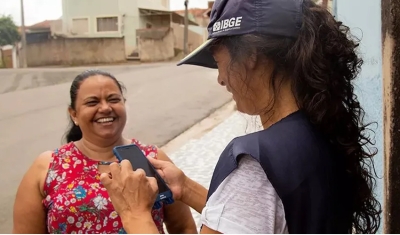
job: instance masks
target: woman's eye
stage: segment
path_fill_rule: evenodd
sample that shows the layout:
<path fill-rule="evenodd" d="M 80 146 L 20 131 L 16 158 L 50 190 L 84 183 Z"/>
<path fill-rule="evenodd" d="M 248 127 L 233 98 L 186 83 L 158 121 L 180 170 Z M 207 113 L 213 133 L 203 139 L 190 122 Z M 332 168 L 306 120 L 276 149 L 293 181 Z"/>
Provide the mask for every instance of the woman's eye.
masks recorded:
<path fill-rule="evenodd" d="M 110 102 L 113 103 L 117 103 L 121 101 L 121 99 L 117 98 L 113 99 L 111 99 Z"/>
<path fill-rule="evenodd" d="M 95 106 L 97 103 L 97 101 L 90 101 L 85 104 L 88 106 Z"/>

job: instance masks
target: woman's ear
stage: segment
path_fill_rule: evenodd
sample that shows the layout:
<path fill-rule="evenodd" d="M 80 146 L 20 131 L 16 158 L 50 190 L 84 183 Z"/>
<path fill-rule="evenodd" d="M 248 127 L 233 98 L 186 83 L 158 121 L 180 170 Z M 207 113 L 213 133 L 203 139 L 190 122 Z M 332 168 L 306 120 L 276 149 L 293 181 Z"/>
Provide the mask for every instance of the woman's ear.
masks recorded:
<path fill-rule="evenodd" d="M 78 125 L 76 115 L 76 111 L 71 107 L 69 107 L 68 110 L 69 116 L 70 114 L 71 120 L 76 124 L 74 125 Z"/>
<path fill-rule="evenodd" d="M 124 102 L 126 117 L 126 126 L 129 122 L 129 112 L 130 108 L 129 105 L 126 104 L 126 100 L 124 97 L 125 104 Z"/>

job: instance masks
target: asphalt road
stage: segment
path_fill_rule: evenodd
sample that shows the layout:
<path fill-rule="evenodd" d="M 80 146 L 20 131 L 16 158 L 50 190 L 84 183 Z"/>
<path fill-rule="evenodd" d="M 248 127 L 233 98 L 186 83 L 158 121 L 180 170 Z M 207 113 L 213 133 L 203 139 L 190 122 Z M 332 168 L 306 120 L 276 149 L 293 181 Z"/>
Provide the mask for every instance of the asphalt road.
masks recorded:
<path fill-rule="evenodd" d="M 60 146 L 63 135 L 67 127 L 67 110 L 70 82 L 77 73 L 85 68 L 55 68 L 51 69 L 0 70 L 0 147 L 1 159 L 0 170 L 1 174 L 0 193 L 0 233 L 10 233 L 12 226 L 12 208 L 17 187 L 23 175 L 38 154 L 44 151 L 54 149 Z M 177 67 L 169 62 L 161 64 L 113 66 L 104 68 L 115 74 L 119 80 L 123 82 L 127 88 L 128 122 L 124 132 L 127 137 L 135 137 L 144 142 L 161 146 L 181 133 L 232 99 L 222 86 L 217 85 L 216 71 L 192 66 L 185 66 Z"/>

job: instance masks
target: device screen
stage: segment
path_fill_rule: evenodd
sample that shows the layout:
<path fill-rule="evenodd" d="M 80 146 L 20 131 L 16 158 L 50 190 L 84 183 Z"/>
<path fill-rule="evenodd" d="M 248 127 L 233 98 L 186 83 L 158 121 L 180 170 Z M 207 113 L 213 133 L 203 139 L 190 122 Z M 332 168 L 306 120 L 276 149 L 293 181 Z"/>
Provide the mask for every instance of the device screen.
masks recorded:
<path fill-rule="evenodd" d="M 134 145 L 130 145 L 130 146 L 119 147 L 116 151 L 117 151 L 122 160 L 129 160 L 134 170 L 136 170 L 139 168 L 143 169 L 148 177 L 155 177 L 157 181 L 159 192 L 159 193 L 163 193 L 164 192 L 169 191 L 169 189 L 165 184 L 160 178 L 160 177 L 155 171 L 146 157 L 143 153 L 138 147 Z"/>

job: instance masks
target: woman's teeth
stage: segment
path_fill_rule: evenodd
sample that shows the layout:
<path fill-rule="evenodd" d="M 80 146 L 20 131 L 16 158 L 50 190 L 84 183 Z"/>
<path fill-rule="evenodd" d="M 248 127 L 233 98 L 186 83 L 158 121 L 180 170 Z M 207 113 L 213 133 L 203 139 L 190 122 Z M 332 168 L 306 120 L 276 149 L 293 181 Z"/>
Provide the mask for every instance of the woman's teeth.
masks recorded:
<path fill-rule="evenodd" d="M 115 119 L 113 118 L 102 118 L 100 119 L 99 119 L 95 122 L 102 123 L 111 122 Z"/>

